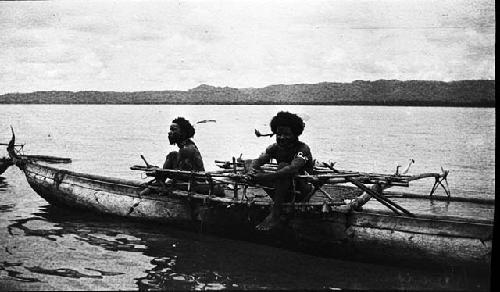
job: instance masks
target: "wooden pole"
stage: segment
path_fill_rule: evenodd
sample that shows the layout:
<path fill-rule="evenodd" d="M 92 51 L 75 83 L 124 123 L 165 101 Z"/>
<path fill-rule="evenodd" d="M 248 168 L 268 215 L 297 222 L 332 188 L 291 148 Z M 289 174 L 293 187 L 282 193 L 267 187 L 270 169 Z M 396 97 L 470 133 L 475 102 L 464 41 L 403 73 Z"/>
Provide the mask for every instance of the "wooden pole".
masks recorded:
<path fill-rule="evenodd" d="M 210 174 L 207 174 L 207 179 L 209 186 L 209 196 L 213 196 L 214 194 L 214 181 Z"/>
<path fill-rule="evenodd" d="M 151 166 L 147 161 L 143 155 L 140 155 L 141 158 L 144 162 L 147 168 L 150 168 Z"/>
<path fill-rule="evenodd" d="M 385 198 L 379 193 L 374 191 L 363 184 L 354 179 L 350 178 L 348 178 L 349 181 L 376 199 L 395 213 L 399 215 L 401 215 L 401 214 L 398 210 L 398 209 L 402 211 L 406 214 L 410 216 L 414 216 L 411 213 L 402 207 L 386 198 Z"/>
<path fill-rule="evenodd" d="M 462 202 L 480 204 L 491 205 L 495 204 L 495 199 L 481 198 L 477 198 L 471 197 L 473 198 L 459 197 L 452 197 L 436 195 L 429 197 L 429 195 L 425 195 L 410 193 L 401 193 L 403 192 L 394 193 L 386 193 L 385 196 L 389 198 L 399 198 L 418 199 L 433 200 L 437 201 L 452 202 Z"/>
<path fill-rule="evenodd" d="M 236 181 L 234 184 L 234 199 L 237 200 L 238 198 L 238 184 Z M 235 157 L 232 157 L 233 167 L 234 174 L 238 173 L 237 172 L 236 165 L 236 161 Z"/>
<path fill-rule="evenodd" d="M 390 209 L 394 212 L 399 215 L 400 214 L 397 210 L 401 211 L 405 214 L 413 217 L 414 215 L 412 214 L 407 210 L 396 203 L 386 198 L 380 193 L 373 190 L 367 187 L 363 184 L 355 179 L 350 177 L 346 177 L 346 181 L 347 180 L 355 185 L 370 195 L 374 197 L 378 201 Z M 333 170 L 335 170 L 332 166 L 325 163 L 323 164 Z"/>
<path fill-rule="evenodd" d="M 321 179 L 345 177 L 357 177 L 357 180 L 366 183 L 372 184 L 382 182 L 392 186 L 399 186 L 408 187 L 410 181 L 416 180 L 429 177 L 443 177 L 443 175 L 438 173 L 424 173 L 416 175 L 400 175 L 376 173 L 371 173 L 359 172 L 344 170 L 334 170 L 336 171 L 315 165 L 314 170 L 315 174 L 312 176 L 317 176 Z M 243 171 L 244 169 L 241 163 L 237 162 L 232 163 L 227 161 L 222 161 L 216 160 L 216 163 L 224 163 L 220 167 L 227 169 L 227 167 L 230 167 L 234 173 L 235 164 L 238 171 Z M 272 163 L 262 165 L 261 168 L 264 172 L 273 172 L 277 170 L 277 165 Z M 310 174 L 305 176 L 296 176 L 299 178 L 310 179 Z M 330 181 L 327 183 L 339 183 L 336 181 Z M 219 171 L 224 173 L 224 170 Z"/>

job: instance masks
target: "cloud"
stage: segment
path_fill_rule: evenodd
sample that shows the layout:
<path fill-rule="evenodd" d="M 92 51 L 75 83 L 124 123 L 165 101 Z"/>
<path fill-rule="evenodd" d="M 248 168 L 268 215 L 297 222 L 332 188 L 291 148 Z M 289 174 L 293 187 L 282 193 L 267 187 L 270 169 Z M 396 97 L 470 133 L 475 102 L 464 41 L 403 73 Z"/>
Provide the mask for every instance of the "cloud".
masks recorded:
<path fill-rule="evenodd" d="M 0 3 L 0 25 L 2 29 L 23 29 L 47 27 L 52 26 L 57 17 L 55 14 L 47 10 L 39 10 L 40 5 L 36 3 Z"/>
<path fill-rule="evenodd" d="M 358 79 L 436 79 L 440 80 L 494 78 L 495 18 L 493 1 L 438 1 L 434 0 L 410 1 L 226 1 L 215 4 L 210 1 L 66 1 L 2 3 L 0 10 L 0 64 L 0 92 L 36 90 L 142 90 L 187 89 L 205 83 L 221 86 L 254 87 L 278 83 L 313 83 L 327 81 L 350 81 Z"/>
<path fill-rule="evenodd" d="M 41 46 L 44 43 L 40 41 L 35 39 L 23 37 L 18 34 L 14 35 L 10 35 L 4 34 L 4 36 L 0 38 L 0 48 L 16 49 L 33 48 Z"/>

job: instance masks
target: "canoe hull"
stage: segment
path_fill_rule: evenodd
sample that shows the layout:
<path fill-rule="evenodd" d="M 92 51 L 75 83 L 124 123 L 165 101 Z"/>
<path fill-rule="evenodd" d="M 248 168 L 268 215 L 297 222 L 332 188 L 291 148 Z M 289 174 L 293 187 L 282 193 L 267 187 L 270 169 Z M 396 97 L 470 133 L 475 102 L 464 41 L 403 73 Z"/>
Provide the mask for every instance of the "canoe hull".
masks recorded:
<path fill-rule="evenodd" d="M 253 227 L 265 217 L 269 209 L 269 205 L 258 205 L 238 202 L 228 198 L 210 200 L 207 196 L 198 195 L 192 196 L 183 191 L 174 191 L 167 195 L 156 195 L 140 196 L 141 187 L 140 183 L 109 178 L 85 177 L 81 174 L 32 163 L 25 163 L 22 168 L 30 185 L 37 193 L 51 204 L 113 215 L 185 226 L 198 226 L 202 223 L 204 231 L 217 232 L 223 231 L 230 234 L 241 234 L 249 239 L 259 238 L 265 241 L 279 242 L 325 255 L 358 260 L 393 262 L 404 264 L 418 263 L 489 268 L 491 258 L 493 223 L 447 218 L 442 219 L 402 217 L 380 212 L 348 212 L 340 210 L 334 210 L 328 213 L 316 212 L 309 208 L 295 209 L 292 216 L 288 216 L 286 227 L 264 234 L 255 231 Z"/>
<path fill-rule="evenodd" d="M 111 182 L 101 181 L 85 178 L 69 172 L 62 172 L 49 167 L 42 166 L 37 164 L 26 164 L 24 171 L 28 182 L 35 191 L 50 204 L 92 211 L 100 213 L 142 219 L 165 222 L 190 220 L 190 208 L 186 201 L 175 196 L 171 197 L 150 196 L 141 198 L 139 193 L 142 189 L 139 184 L 122 185 Z"/>
<path fill-rule="evenodd" d="M 415 231 L 407 227 L 405 220 L 392 224 L 377 223 L 366 225 L 366 214 L 359 213 L 348 215 L 332 217 L 318 224 L 312 221 L 306 222 L 297 221 L 292 228 L 301 231 L 299 240 L 314 243 L 322 243 L 323 247 L 335 248 L 335 253 L 345 258 L 366 259 L 377 261 L 385 261 L 397 263 L 402 265 L 416 263 L 429 265 L 434 264 L 448 266 L 465 266 L 481 268 L 488 268 L 490 264 L 492 241 L 483 235 L 486 239 L 452 235 L 436 233 L 426 228 L 429 222 L 421 222 L 423 227 Z M 395 216 L 377 215 L 378 219 L 394 219 Z M 480 229 L 489 231 L 489 226 L 480 225 Z M 474 228 L 469 223 L 468 228 Z"/>

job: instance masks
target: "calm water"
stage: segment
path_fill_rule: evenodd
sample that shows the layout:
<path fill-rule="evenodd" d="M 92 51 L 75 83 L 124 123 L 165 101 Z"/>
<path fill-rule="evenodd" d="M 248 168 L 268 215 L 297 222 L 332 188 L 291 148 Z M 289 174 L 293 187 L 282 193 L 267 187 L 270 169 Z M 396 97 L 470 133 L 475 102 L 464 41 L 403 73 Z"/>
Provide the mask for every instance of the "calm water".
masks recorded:
<path fill-rule="evenodd" d="M 381 172 L 394 172 L 397 164 L 405 165 L 411 157 L 416 161 L 410 172 L 439 172 L 441 166 L 450 171 L 449 181 L 452 195 L 459 196 L 495 198 L 495 110 L 471 108 L 368 107 L 342 106 L 161 106 L 33 105 L 0 105 L 0 143 L 10 140 L 9 124 L 15 128 L 18 142 L 25 144 L 25 153 L 73 157 L 73 163 L 64 167 L 77 171 L 141 180 L 141 174 L 128 170 L 132 164 L 142 164 L 140 153 L 152 164 L 162 164 L 165 154 L 174 149 L 168 143 L 166 135 L 170 121 L 177 116 L 184 116 L 193 122 L 212 118 L 218 122 L 197 124 L 195 140 L 204 157 L 207 169 L 215 169 L 214 160 L 228 160 L 243 153 L 243 158 L 254 158 L 274 140 L 267 138 L 256 138 L 252 131 L 268 132 L 268 120 L 278 111 L 283 109 L 298 113 L 306 120 L 306 129 L 301 139 L 309 144 L 318 161 L 335 161 L 338 168 Z M 113 219 L 52 208 L 29 188 L 22 173 L 12 166 L 0 179 L 0 289 L 43 290 L 96 290 L 139 289 L 139 281 L 163 289 L 298 289 L 302 288 L 381 289 L 488 290 L 489 275 L 478 276 L 454 271 L 428 271 L 427 267 L 404 268 L 329 259 L 251 243 L 181 231 L 161 226 Z M 433 179 L 416 183 L 411 190 L 428 193 Z M 478 209 L 469 216 L 492 218 L 494 210 Z M 438 212 L 448 206 L 429 205 L 418 207 Z"/>

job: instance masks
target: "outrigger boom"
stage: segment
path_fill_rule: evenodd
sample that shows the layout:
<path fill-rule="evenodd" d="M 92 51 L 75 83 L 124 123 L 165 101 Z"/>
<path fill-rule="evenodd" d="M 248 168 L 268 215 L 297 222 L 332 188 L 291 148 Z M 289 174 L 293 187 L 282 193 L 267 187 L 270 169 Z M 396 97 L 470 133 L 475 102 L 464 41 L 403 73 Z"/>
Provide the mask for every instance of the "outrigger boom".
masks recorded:
<path fill-rule="evenodd" d="M 351 183 L 363 191 L 368 193 L 369 197 L 364 197 L 353 206 L 359 207 L 373 197 L 398 215 L 414 216 L 409 211 L 388 199 L 382 192 L 383 189 L 395 186 L 409 187 L 410 181 L 426 178 L 435 178 L 436 182 L 432 190 L 430 195 L 432 195 L 439 183 L 442 186 L 449 197 L 449 192 L 448 187 L 439 182 L 447 180 L 448 170 L 441 173 L 424 173 L 415 175 L 403 174 L 387 174 L 358 172 L 334 169 L 332 164 L 323 163 L 323 166 L 319 165 L 315 165 L 313 171 L 318 174 L 312 174 L 296 175 L 295 178 L 305 180 L 311 183 L 314 187 L 311 193 L 305 197 L 310 199 L 318 190 L 331 201 L 335 200 L 321 187 L 326 184 L 330 185 L 337 184 Z M 241 185 L 245 188 L 252 186 L 256 186 L 245 173 L 245 167 L 243 162 L 236 162 L 233 157 L 234 162 L 215 160 L 216 164 L 224 170 L 208 172 L 199 171 L 197 172 L 180 170 L 164 169 L 154 167 L 135 165 L 130 169 L 144 171 L 147 176 L 180 179 L 187 181 L 189 185 L 195 180 L 206 179 L 209 185 L 214 184 L 213 180 L 222 178 L 229 179 L 225 183 L 232 183 Z M 274 172 L 277 168 L 277 164 L 267 163 L 260 168 L 265 172 Z M 369 188 L 364 184 L 372 184 L 378 186 L 373 188 Z M 145 161 L 144 156 L 140 157 Z"/>

